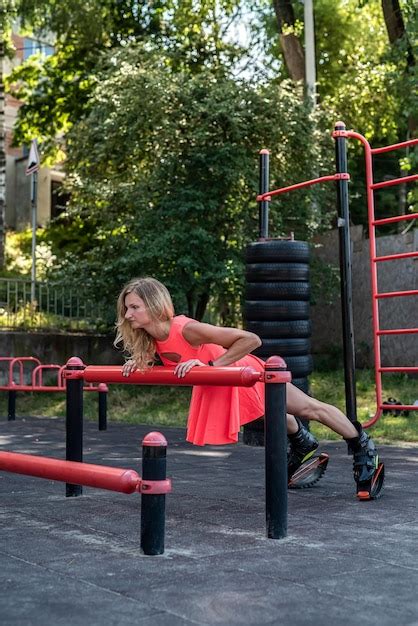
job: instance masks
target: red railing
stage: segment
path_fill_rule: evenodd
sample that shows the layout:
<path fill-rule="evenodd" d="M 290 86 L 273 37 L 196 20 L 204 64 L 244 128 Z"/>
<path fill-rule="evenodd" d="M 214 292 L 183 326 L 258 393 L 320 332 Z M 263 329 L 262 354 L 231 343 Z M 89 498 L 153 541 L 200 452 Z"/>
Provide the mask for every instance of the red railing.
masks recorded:
<path fill-rule="evenodd" d="M 418 328 L 381 329 L 379 315 L 379 300 L 390 298 L 418 296 L 418 290 L 406 290 L 380 293 L 378 287 L 377 264 L 388 261 L 412 258 L 418 258 L 418 251 L 378 256 L 376 248 L 376 237 L 375 228 L 381 226 L 409 220 L 418 219 L 418 213 L 396 216 L 376 220 L 375 215 L 374 190 L 407 183 L 418 180 L 418 175 L 412 175 L 381 182 L 375 183 L 373 179 L 373 155 L 401 149 L 418 144 L 418 138 L 413 140 L 373 149 L 365 138 L 360 134 L 353 131 L 338 130 L 333 132 L 333 138 L 342 137 L 358 139 L 364 147 L 366 172 L 366 179 L 369 231 L 369 243 L 371 274 L 374 351 L 376 396 L 376 411 L 374 416 L 363 426 L 368 427 L 372 425 L 378 420 L 385 409 L 392 408 L 392 405 L 385 404 L 382 399 L 382 373 L 418 373 L 418 367 L 413 366 L 399 367 L 381 367 L 381 352 L 380 337 L 388 335 L 417 334 Z M 396 405 L 396 410 L 418 410 L 418 405 Z"/>
<path fill-rule="evenodd" d="M 63 373 L 65 366 L 54 364 L 41 364 L 40 360 L 34 357 L 0 357 L 0 363 L 4 363 L 8 364 L 8 378 L 5 385 L 0 385 L 0 391 L 46 392 L 66 392 L 66 381 Z M 56 372 L 56 384 L 45 384 L 43 378 L 45 372 Z M 108 391 L 104 387 L 100 387 L 87 381 L 84 387 L 84 391 Z M 35 366 L 31 372 L 26 370 L 26 380 L 30 378 L 30 383 L 25 381 L 25 366 L 26 364 Z"/>

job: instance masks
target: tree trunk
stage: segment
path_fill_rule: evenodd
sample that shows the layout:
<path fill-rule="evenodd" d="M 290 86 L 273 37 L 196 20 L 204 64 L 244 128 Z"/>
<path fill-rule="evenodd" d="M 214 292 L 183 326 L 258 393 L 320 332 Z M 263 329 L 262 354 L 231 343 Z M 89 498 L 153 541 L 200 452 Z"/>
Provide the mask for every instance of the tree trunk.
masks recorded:
<path fill-rule="evenodd" d="M 195 317 L 196 320 L 201 321 L 205 313 L 206 309 L 209 299 L 209 289 L 208 292 L 200 295 L 196 306 Z"/>
<path fill-rule="evenodd" d="M 295 26 L 295 17 L 291 0 L 273 0 L 273 5 L 277 20 L 281 45 L 284 59 L 287 70 L 291 79 L 295 81 L 305 81 L 305 65 L 303 48 L 301 43 L 294 33 L 290 32 L 286 32 L 289 27 Z"/>
<path fill-rule="evenodd" d="M 406 31 L 401 9 L 400 7 L 399 0 L 381 0 L 383 14 L 388 34 L 389 41 L 392 45 L 406 36 Z M 415 60 L 412 47 L 409 41 L 407 41 L 407 64 L 409 68 L 415 65 Z"/>

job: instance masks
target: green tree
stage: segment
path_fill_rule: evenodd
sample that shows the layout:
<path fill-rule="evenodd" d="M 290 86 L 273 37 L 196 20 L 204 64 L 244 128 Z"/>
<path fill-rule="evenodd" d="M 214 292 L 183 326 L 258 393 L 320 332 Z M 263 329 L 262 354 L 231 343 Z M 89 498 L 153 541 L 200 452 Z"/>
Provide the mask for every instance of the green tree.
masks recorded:
<path fill-rule="evenodd" d="M 243 270 L 242 252 L 246 242 L 258 236 L 255 198 L 258 182 L 257 151 L 264 146 L 272 149 L 272 186 L 284 185 L 308 177 L 313 168 L 321 168 L 322 146 L 317 140 L 316 119 L 290 86 L 269 84 L 256 90 L 249 81 L 233 80 L 224 69 L 204 70 L 196 74 L 175 71 L 157 54 L 148 54 L 142 46 L 132 46 L 110 56 L 97 78 L 87 114 L 68 134 L 68 167 L 72 204 L 64 240 L 60 236 L 55 250 L 63 273 L 68 276 L 75 270 L 77 278 L 91 291 L 107 295 L 111 303 L 124 281 L 137 274 L 153 274 L 169 285 L 181 309 L 198 318 L 202 318 L 211 295 L 230 321 L 238 309 Z M 313 192 L 297 194 L 271 206 L 271 234 L 276 237 L 294 230 L 296 237 L 309 238 L 329 217 L 326 211 L 321 212 L 311 200 Z M 225 301 L 236 302 L 228 311 Z M 49 234 L 52 241 L 56 225 Z"/>
<path fill-rule="evenodd" d="M 27 143 L 34 135 L 43 141 L 42 152 L 53 160 L 58 158 L 64 145 L 63 139 L 71 127 L 85 112 L 94 83 L 96 70 L 108 50 L 123 49 L 132 42 L 146 42 L 148 46 L 160 46 L 162 57 L 177 70 L 195 72 L 208 65 L 213 66 L 231 62 L 239 53 L 239 46 L 227 42 L 224 31 L 237 12 L 234 0 L 160 0 L 153 2 L 142 0 L 75 0 L 70 3 L 64 3 L 57 0 L 16 0 L 17 12 L 22 22 L 22 28 L 35 33 L 48 33 L 54 37 L 55 53 L 46 59 L 38 56 L 31 57 L 14 71 L 7 81 L 12 94 L 23 102 L 14 131 L 15 145 Z"/>

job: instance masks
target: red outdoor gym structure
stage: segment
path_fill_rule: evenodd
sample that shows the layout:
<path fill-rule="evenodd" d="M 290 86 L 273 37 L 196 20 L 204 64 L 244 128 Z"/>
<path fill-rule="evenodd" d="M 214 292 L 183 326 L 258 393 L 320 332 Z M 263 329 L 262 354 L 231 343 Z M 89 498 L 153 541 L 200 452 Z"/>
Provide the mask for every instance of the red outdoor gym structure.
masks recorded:
<path fill-rule="evenodd" d="M 73 461 L 56 459 L 12 452 L 0 452 L 0 470 L 35 477 L 63 482 L 70 481 L 77 486 L 88 486 L 128 494 L 141 493 L 141 548 L 146 555 L 156 555 L 164 553 L 165 515 L 165 495 L 171 491 L 171 480 L 166 478 L 166 451 L 167 443 L 163 435 L 157 432 L 151 432 L 143 439 L 142 446 L 143 453 L 142 460 L 143 479 L 134 470 L 82 463 Z M 158 471 L 155 477 L 155 463 L 158 463 Z"/>
<path fill-rule="evenodd" d="M 42 392 L 47 393 L 66 392 L 66 383 L 63 373 L 65 366 L 53 364 L 41 364 L 40 360 L 34 357 L 31 356 L 27 357 L 0 357 L 0 365 L 4 362 L 7 366 L 7 385 L 0 385 L 0 391 L 8 391 L 8 421 L 14 421 L 16 418 L 16 400 L 17 392 Z M 106 430 L 107 426 L 107 398 L 108 388 L 105 383 L 101 383 L 97 386 L 91 383 L 84 384 L 83 390 L 87 392 L 98 392 L 98 422 L 99 430 Z M 45 372 L 56 374 L 56 384 L 44 384 L 43 376 Z M 25 366 L 33 366 L 32 371 L 25 371 Z M 30 384 L 24 382 L 30 377 Z"/>
<path fill-rule="evenodd" d="M 98 382 L 149 385 L 182 385 L 251 386 L 258 382 L 266 383 L 265 404 L 265 471 L 266 493 L 266 526 L 268 539 L 281 539 L 287 535 L 287 441 L 286 414 L 286 383 L 291 381 L 291 374 L 287 371 L 285 361 L 279 357 L 270 357 L 261 372 L 251 367 L 203 367 L 195 368 L 180 379 L 174 373 L 174 368 L 156 367 L 145 373 L 136 372 L 127 377 L 123 376 L 121 366 L 85 366 L 79 358 L 74 357 L 69 360 L 63 373 L 66 382 L 67 402 L 66 425 L 66 461 L 12 453 L 0 453 L 0 469 L 55 480 L 66 481 L 66 497 L 80 496 L 84 485 L 127 492 L 140 491 L 148 506 L 141 508 L 141 541 L 141 546 L 146 554 L 161 554 L 164 548 L 161 530 L 156 534 L 155 516 L 158 512 L 159 526 L 163 525 L 165 501 L 161 500 L 171 487 L 166 478 L 166 442 L 162 443 L 160 433 L 148 434 L 143 443 L 143 471 L 141 480 L 133 471 L 83 465 L 83 382 Z"/>
<path fill-rule="evenodd" d="M 379 219 L 375 219 L 374 191 L 387 187 L 418 181 L 418 174 L 411 175 L 375 183 L 373 177 L 373 156 L 417 145 L 418 139 L 373 149 L 368 142 L 361 134 L 346 130 L 344 123 L 337 122 L 333 133 L 336 149 L 336 173 L 271 191 L 269 189 L 269 150 L 260 150 L 260 193 L 257 197 L 260 213 L 260 240 L 268 238 L 268 215 L 269 203 L 273 197 L 287 192 L 330 181 L 336 181 L 337 191 L 342 313 L 346 406 L 347 415 L 351 421 L 357 420 L 355 377 L 355 358 L 352 301 L 352 277 L 351 244 L 349 227 L 350 221 L 348 197 L 348 183 L 351 177 L 347 171 L 347 138 L 358 139 L 363 144 L 365 155 L 368 214 L 369 228 L 374 349 L 376 397 L 376 411 L 374 417 L 365 423 L 364 428 L 373 425 L 380 417 L 384 409 L 392 407 L 382 401 L 382 374 L 390 372 L 418 373 L 418 366 L 395 367 L 391 366 L 383 367 L 381 363 L 380 340 L 382 336 L 409 334 L 418 334 L 418 328 L 381 329 L 379 321 L 379 301 L 389 298 L 418 296 L 418 290 L 395 291 L 383 293 L 378 291 L 377 264 L 394 260 L 418 257 L 418 251 L 381 256 L 377 256 L 375 229 L 380 226 L 403 221 L 418 219 L 418 213 Z M 396 405 L 396 410 L 418 410 L 417 405 Z"/>
<path fill-rule="evenodd" d="M 126 377 L 122 375 L 122 366 L 85 366 L 80 359 L 74 357 L 68 361 L 64 374 L 67 381 L 67 457 L 77 461 L 82 452 L 81 434 L 82 430 L 82 406 L 80 402 L 83 382 L 149 385 L 158 385 L 251 386 L 258 382 L 266 383 L 265 404 L 265 470 L 266 492 L 266 522 L 268 538 L 279 539 L 287 536 L 287 438 L 286 415 L 286 383 L 291 381 L 291 374 L 286 369 L 286 362 L 281 357 L 270 357 L 261 372 L 251 367 L 220 367 L 202 366 L 193 369 L 182 378 L 178 378 L 171 367 L 156 366 L 146 372 L 135 372 Z M 67 485 L 67 495 L 78 495 L 77 485 Z"/>

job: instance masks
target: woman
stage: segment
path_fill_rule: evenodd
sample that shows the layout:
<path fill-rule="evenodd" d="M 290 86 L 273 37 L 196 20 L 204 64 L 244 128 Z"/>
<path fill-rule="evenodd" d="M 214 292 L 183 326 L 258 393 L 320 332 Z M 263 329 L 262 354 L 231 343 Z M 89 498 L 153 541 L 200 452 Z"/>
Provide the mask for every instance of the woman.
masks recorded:
<path fill-rule="evenodd" d="M 118 315 L 116 345 L 122 344 L 131 357 L 123 366 L 123 375 L 128 376 L 137 369 L 144 371 L 153 365 L 156 352 L 165 366 L 174 366 L 174 375 L 182 378 L 195 366 L 251 366 L 263 372 L 265 363 L 250 353 L 262 344 L 258 335 L 240 329 L 219 327 L 197 321 L 182 315 L 176 316 L 170 295 L 165 286 L 154 278 L 135 278 L 125 286 L 119 296 L 117 307 Z M 343 437 L 354 455 L 354 468 L 356 481 L 369 480 L 377 467 L 378 459 L 375 445 L 358 422 L 353 424 L 339 409 L 310 397 L 288 382 L 287 387 L 287 426 L 290 445 L 288 468 L 290 476 L 318 448 L 318 442 L 294 415 L 305 419 L 318 421 Z M 251 387 L 215 387 L 195 386 L 193 390 L 188 420 L 186 440 L 196 445 L 236 443 L 242 425 L 259 418 L 264 414 L 264 384 L 260 382 Z"/>

